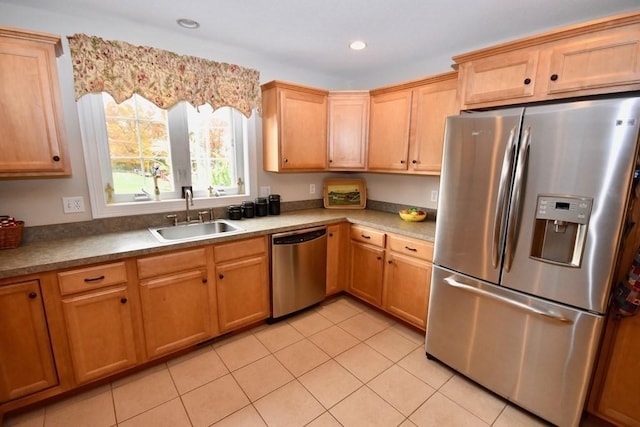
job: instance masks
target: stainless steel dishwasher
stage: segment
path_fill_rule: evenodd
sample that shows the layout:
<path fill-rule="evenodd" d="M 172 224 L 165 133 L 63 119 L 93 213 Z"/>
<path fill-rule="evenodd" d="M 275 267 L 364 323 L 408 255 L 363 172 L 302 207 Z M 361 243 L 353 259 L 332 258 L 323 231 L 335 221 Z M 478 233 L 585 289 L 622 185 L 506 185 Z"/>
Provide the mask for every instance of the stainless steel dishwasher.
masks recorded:
<path fill-rule="evenodd" d="M 323 226 L 281 233 L 272 235 L 272 258 L 271 263 L 272 285 L 272 319 L 278 318 L 310 306 L 323 300 L 326 292 L 326 266 L 327 238 L 326 227 Z"/>

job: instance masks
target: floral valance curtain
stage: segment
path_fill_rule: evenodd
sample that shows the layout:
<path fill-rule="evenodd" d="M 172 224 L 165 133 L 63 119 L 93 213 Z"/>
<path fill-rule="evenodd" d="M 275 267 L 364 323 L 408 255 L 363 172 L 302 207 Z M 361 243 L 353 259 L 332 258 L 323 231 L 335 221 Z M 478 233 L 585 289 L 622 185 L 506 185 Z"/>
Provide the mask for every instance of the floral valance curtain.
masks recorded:
<path fill-rule="evenodd" d="M 148 47 L 131 45 L 125 42 L 104 40 L 98 37 L 76 34 L 68 37 L 71 51 L 75 85 L 75 100 L 88 93 L 108 92 L 119 103 L 129 98 L 136 92 L 161 108 L 168 108 L 180 101 L 187 101 L 196 106 L 209 103 L 214 109 L 223 106 L 232 106 L 248 117 L 254 109 L 260 109 L 260 100 L 259 71 L 235 65 L 217 62 L 189 56 L 183 56 L 164 50 Z"/>

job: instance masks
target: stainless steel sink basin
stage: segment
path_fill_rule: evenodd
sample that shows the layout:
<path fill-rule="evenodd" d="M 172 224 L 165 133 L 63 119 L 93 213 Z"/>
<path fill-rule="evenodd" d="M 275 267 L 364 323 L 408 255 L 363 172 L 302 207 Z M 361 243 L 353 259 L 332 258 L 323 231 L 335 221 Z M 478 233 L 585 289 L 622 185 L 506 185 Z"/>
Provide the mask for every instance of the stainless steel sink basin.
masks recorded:
<path fill-rule="evenodd" d="M 225 235 L 245 231 L 240 227 L 223 220 L 216 220 L 211 222 L 187 224 L 180 224 L 176 226 L 172 226 L 149 228 L 150 232 L 161 242 L 185 241 L 205 239 L 221 235 Z"/>

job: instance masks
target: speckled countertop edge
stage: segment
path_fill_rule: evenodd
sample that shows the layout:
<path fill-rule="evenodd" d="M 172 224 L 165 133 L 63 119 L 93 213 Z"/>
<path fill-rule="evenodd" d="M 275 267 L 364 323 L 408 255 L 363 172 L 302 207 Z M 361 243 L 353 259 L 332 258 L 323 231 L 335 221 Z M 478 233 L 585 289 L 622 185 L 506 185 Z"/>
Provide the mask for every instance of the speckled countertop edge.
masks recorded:
<path fill-rule="evenodd" d="M 243 228 L 243 232 L 223 235 L 207 239 L 165 243 L 159 242 L 148 229 L 104 234 L 76 238 L 30 243 L 17 248 L 0 250 L 0 279 L 44 272 L 95 263 L 110 261 L 179 249 L 188 248 L 287 231 L 313 226 L 330 224 L 345 221 L 428 241 L 434 241 L 435 233 L 435 222 L 431 220 L 420 222 L 405 222 L 396 214 L 366 209 L 359 210 L 309 209 L 283 213 L 279 215 L 233 221 L 234 225 L 238 225 Z"/>

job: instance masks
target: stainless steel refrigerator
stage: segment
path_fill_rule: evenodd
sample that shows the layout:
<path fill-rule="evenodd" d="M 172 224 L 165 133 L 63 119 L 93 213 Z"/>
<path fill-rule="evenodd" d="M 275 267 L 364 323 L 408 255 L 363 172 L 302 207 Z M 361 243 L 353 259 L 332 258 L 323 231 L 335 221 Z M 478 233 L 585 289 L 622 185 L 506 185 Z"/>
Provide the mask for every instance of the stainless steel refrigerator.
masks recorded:
<path fill-rule="evenodd" d="M 636 162 L 640 114 L 640 98 L 607 99 L 464 114 L 447 118 L 437 220 L 433 271 L 426 338 L 426 353 L 489 389 L 550 422 L 562 426 L 573 426 L 579 423 L 602 330 Z"/>

